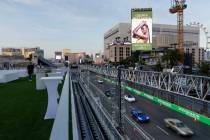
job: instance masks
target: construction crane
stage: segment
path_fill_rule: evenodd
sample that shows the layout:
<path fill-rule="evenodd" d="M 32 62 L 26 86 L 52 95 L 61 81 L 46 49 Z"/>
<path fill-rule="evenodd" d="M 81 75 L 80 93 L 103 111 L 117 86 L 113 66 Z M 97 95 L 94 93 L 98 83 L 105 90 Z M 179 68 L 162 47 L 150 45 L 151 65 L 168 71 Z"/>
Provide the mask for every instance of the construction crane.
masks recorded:
<path fill-rule="evenodd" d="M 184 28 L 183 30 L 184 14 L 184 9 L 188 8 L 187 7 L 186 2 L 186 0 L 171 0 L 171 6 L 169 10 L 170 13 L 173 14 L 177 13 L 177 38 L 178 48 L 177 48 L 180 53 L 181 57 L 181 63 L 185 62 L 184 61 L 184 37 L 183 32 Z"/>

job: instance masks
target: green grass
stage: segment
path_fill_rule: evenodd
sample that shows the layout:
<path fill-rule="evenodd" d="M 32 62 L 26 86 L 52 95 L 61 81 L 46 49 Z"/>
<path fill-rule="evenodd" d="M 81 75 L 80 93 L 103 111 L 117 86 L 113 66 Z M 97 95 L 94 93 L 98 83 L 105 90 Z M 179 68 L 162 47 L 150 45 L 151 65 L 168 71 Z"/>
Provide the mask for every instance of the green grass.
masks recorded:
<path fill-rule="evenodd" d="M 36 91 L 35 84 L 35 79 L 33 76 L 33 82 L 29 82 L 26 78 L 22 78 L 18 80 L 5 84 L 0 84 L 0 140 L 48 140 L 49 138 L 53 123 L 53 120 L 44 120 L 44 116 L 46 111 L 47 105 L 47 91 L 45 90 L 40 91 Z"/>

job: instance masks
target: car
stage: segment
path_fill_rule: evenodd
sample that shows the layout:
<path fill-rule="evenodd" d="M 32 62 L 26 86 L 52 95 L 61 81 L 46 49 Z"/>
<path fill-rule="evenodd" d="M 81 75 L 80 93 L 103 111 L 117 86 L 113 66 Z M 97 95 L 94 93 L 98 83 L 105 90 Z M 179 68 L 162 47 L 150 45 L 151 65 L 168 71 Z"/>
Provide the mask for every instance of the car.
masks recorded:
<path fill-rule="evenodd" d="M 114 91 L 113 93 L 111 89 L 109 89 L 105 91 L 104 94 L 108 97 L 113 97 L 114 95 Z"/>
<path fill-rule="evenodd" d="M 165 118 L 164 120 L 166 127 L 170 128 L 175 131 L 177 132 L 177 134 L 184 136 L 190 136 L 194 134 L 194 132 L 181 121 L 177 119 L 173 118 Z"/>
<path fill-rule="evenodd" d="M 78 67 L 78 65 L 76 64 L 72 64 L 71 67 L 73 69 L 77 69 Z"/>
<path fill-rule="evenodd" d="M 101 84 L 103 83 L 103 80 L 98 80 L 97 82 Z"/>
<path fill-rule="evenodd" d="M 126 101 L 131 102 L 135 102 L 136 101 L 134 97 L 131 95 L 125 95 L 124 98 Z"/>
<path fill-rule="evenodd" d="M 138 122 L 143 122 L 141 123 L 148 122 L 150 121 L 150 117 L 149 116 L 145 114 L 141 111 L 137 109 L 132 109 L 131 112 L 130 111 L 132 117 Z"/>

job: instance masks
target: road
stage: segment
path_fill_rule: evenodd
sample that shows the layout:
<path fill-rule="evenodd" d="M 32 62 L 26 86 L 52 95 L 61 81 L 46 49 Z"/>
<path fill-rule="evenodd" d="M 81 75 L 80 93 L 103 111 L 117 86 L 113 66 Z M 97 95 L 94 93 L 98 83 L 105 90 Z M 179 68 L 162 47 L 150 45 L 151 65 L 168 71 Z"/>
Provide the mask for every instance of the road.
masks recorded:
<path fill-rule="evenodd" d="M 151 120 L 149 123 L 138 123 L 139 127 L 143 128 L 144 130 L 157 140 L 178 140 L 176 139 L 183 140 L 187 139 L 192 140 L 209 140 L 210 138 L 210 126 L 204 124 L 199 122 L 195 121 L 191 118 L 183 115 L 158 104 L 154 103 L 151 101 L 147 99 L 137 95 L 133 95 L 137 100 L 136 102 L 132 103 L 125 102 L 126 113 L 130 118 L 130 112 L 131 108 L 138 108 L 150 116 Z M 176 118 L 184 122 L 188 127 L 192 129 L 195 134 L 191 137 L 182 137 L 178 135 L 173 131 L 172 130 L 165 127 L 164 122 L 163 123 L 164 118 Z M 95 74 L 91 73 L 89 81 L 92 83 L 103 92 L 108 89 L 111 88 L 116 87 L 116 86 L 112 84 L 105 81 L 104 82 L 103 84 L 100 84 L 96 81 L 98 80 L 100 76 Z M 132 94 L 127 91 L 124 91 L 125 94 Z M 102 93 L 97 93 L 100 94 Z"/>

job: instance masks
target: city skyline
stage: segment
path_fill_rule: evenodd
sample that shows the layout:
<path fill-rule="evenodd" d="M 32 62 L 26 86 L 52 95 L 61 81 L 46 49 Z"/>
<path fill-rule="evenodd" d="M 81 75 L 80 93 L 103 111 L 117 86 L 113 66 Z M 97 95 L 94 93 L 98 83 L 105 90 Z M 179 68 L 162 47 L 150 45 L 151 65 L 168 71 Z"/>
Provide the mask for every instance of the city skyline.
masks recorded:
<path fill-rule="evenodd" d="M 0 47 L 33 47 L 38 46 L 43 49 L 47 58 L 54 56 L 54 51 L 59 51 L 66 47 L 74 51 L 84 51 L 88 53 L 95 53 L 103 50 L 103 35 L 112 26 L 120 22 L 130 22 L 130 10 L 134 7 L 136 8 L 153 7 L 153 23 L 160 23 L 176 25 L 176 15 L 173 15 L 168 12 L 170 5 L 170 1 L 165 1 L 161 0 L 158 4 L 156 0 L 143 0 L 139 1 L 135 0 L 130 1 L 128 0 L 118 1 L 120 0 L 115 1 L 107 0 L 105 4 L 95 0 L 88 1 L 66 0 L 2 0 L 0 3 L 0 33 L 1 31 L 0 40 Z M 201 9 L 207 9 L 206 13 L 208 13 L 208 8 L 210 4 L 207 0 L 203 0 L 203 4 L 195 0 L 187 1 L 188 7 L 185 11 L 185 20 L 184 25 L 197 20 L 209 29 L 210 29 L 210 22 Z"/>

